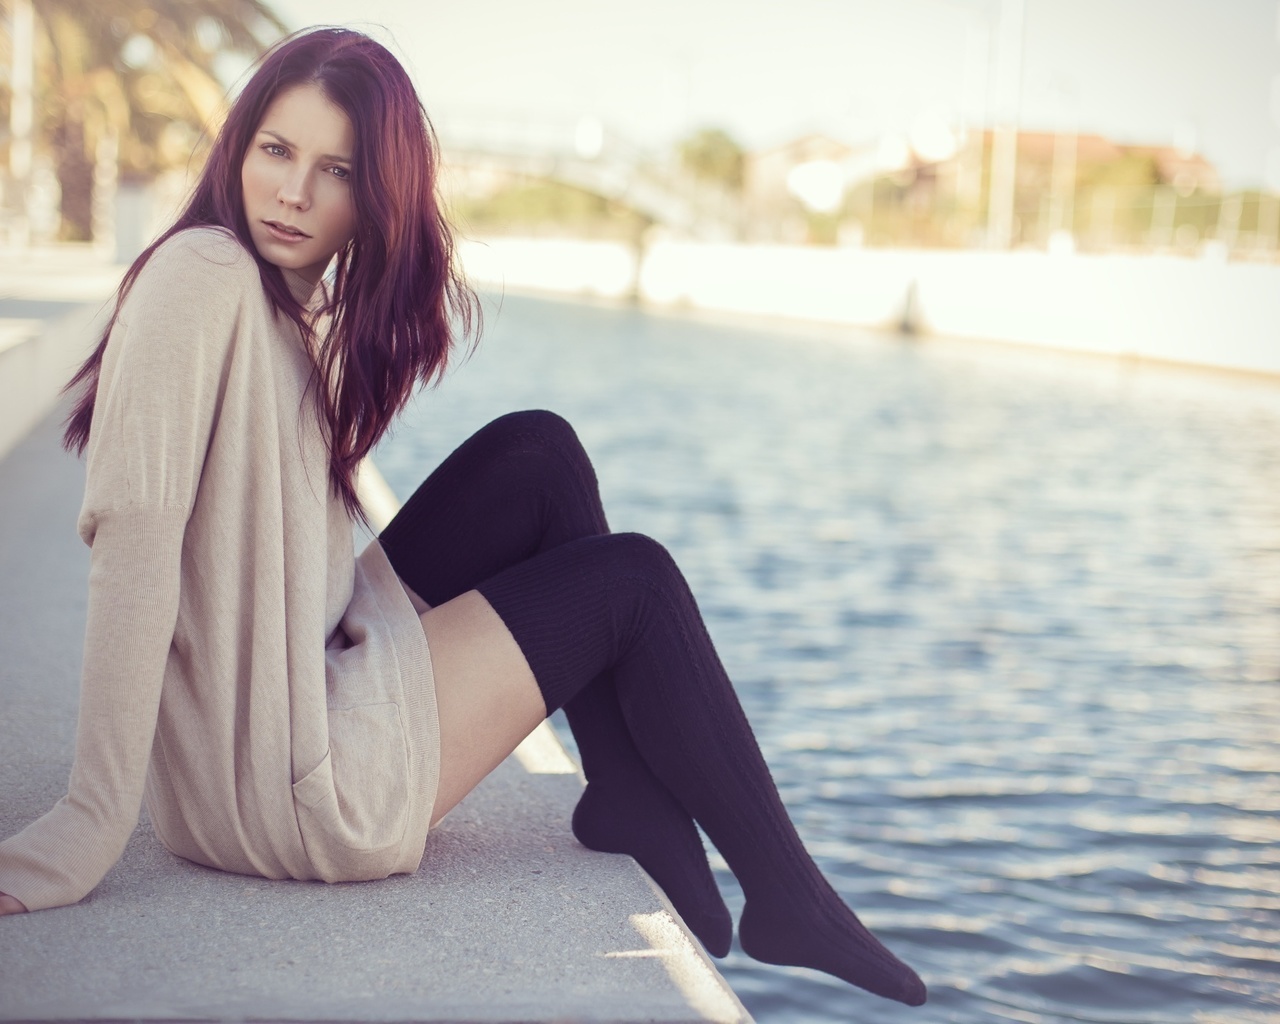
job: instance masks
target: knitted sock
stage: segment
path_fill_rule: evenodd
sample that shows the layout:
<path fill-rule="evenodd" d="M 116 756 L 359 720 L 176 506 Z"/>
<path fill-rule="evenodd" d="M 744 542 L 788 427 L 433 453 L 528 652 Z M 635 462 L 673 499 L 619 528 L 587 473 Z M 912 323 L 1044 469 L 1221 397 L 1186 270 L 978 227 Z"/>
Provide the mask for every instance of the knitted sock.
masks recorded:
<path fill-rule="evenodd" d="M 577 539 L 506 570 L 478 587 L 508 626 L 529 662 L 549 710 L 559 705 L 611 668 L 623 719 L 641 757 L 657 778 L 704 829 L 740 881 L 747 899 L 739 931 L 744 951 L 768 962 L 816 968 L 887 998 L 918 1006 L 926 1000 L 925 988 L 919 977 L 871 934 L 825 880 L 802 843 L 784 807 L 734 691 L 713 648 L 687 584 L 662 546 L 634 533 Z"/>
<path fill-rule="evenodd" d="M 710 869 L 700 835 L 690 815 L 653 774 L 635 748 L 623 718 L 612 679 L 606 672 L 563 706 L 577 741 L 588 784 L 573 813 L 572 826 L 576 838 L 591 850 L 631 855 L 662 889 L 688 927 L 714 957 L 726 956 L 732 944 L 733 923 Z"/>
<path fill-rule="evenodd" d="M 530 411 L 508 414 L 487 425 L 462 444 L 417 489 L 379 538 L 396 573 L 433 607 L 446 602 L 506 568 L 575 539 L 609 532 L 593 468 L 571 425 L 551 412 Z M 663 890 L 688 927 L 714 956 L 726 955 L 732 940 L 732 921 L 713 878 L 702 843 L 691 817 L 654 775 L 637 752 L 619 708 L 616 693 L 607 675 L 563 706 L 580 753 L 588 785 L 573 815 L 573 834 L 591 850 L 632 855 Z"/>

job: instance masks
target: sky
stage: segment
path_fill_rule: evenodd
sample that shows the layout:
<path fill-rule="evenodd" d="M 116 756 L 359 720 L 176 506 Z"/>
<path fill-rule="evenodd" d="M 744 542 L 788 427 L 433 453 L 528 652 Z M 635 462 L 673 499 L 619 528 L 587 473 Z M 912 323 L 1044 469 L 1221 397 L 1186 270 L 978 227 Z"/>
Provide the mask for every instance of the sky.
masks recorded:
<path fill-rule="evenodd" d="M 766 148 L 816 130 L 853 144 L 869 144 L 934 123 L 979 125 L 1013 107 L 1012 92 L 992 85 L 1001 0 L 598 0 L 276 0 L 272 5 L 292 27 L 331 23 L 363 28 L 391 47 L 409 67 L 431 116 L 440 124 L 480 119 L 526 119 L 551 123 L 595 116 L 612 132 L 646 147 L 661 147 L 702 127 L 722 127 L 750 149 Z M 1019 121 L 1028 130 L 1094 132 L 1124 142 L 1191 147 L 1213 162 L 1229 187 L 1280 185 L 1280 0 L 1025 0 Z"/>

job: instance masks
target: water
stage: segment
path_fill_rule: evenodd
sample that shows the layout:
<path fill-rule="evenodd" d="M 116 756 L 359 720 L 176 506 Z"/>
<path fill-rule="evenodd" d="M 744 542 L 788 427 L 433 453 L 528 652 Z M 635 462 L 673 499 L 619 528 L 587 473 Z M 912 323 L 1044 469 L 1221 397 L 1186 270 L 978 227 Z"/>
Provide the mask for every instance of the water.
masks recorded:
<path fill-rule="evenodd" d="M 597 465 L 613 528 L 647 532 L 667 544 L 685 569 L 800 831 L 836 886 L 869 925 L 930 983 L 930 1004 L 915 1011 L 811 972 L 758 965 L 735 949 L 721 969 L 759 1022 L 1113 1022 L 1161 1024 L 1280 1021 L 1280 384 L 997 347 L 910 343 L 832 328 L 744 326 L 507 296 L 475 358 L 412 407 L 378 461 L 400 496 L 474 429 L 511 408 L 550 407 L 573 421 Z M 742 901 L 722 863 L 717 872 L 735 915 Z"/>

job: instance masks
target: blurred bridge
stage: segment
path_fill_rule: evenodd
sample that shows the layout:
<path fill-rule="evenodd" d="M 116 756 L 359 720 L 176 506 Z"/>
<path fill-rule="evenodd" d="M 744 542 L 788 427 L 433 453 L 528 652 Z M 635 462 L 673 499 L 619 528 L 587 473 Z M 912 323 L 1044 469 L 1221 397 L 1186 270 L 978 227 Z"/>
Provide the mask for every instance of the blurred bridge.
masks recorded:
<path fill-rule="evenodd" d="M 737 238 L 741 217 L 739 201 L 730 192 L 684 172 L 672 158 L 664 162 L 608 131 L 600 121 L 590 116 L 561 122 L 487 113 L 479 115 L 462 115 L 436 120 L 435 125 L 447 169 L 461 191 L 477 194 L 504 177 L 517 176 L 555 181 L 624 205 L 652 224 L 661 225 L 682 236 L 712 240 Z"/>

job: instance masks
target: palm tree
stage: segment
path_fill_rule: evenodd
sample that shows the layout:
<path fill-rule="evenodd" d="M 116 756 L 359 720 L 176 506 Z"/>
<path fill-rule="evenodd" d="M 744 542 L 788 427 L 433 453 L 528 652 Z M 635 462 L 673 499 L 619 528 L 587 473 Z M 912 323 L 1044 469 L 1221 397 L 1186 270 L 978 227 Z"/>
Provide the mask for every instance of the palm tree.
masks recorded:
<path fill-rule="evenodd" d="M 288 29 L 264 0 L 32 0 L 37 23 L 38 134 L 52 151 L 61 193 L 62 237 L 73 240 L 91 239 L 94 166 L 101 144 L 118 145 L 118 170 L 123 179 L 148 180 L 164 169 L 186 165 L 206 129 L 215 126 L 223 113 L 224 89 L 217 73 L 218 60 L 232 54 L 253 58 Z"/>

